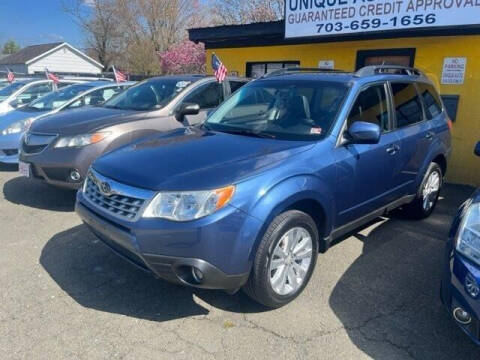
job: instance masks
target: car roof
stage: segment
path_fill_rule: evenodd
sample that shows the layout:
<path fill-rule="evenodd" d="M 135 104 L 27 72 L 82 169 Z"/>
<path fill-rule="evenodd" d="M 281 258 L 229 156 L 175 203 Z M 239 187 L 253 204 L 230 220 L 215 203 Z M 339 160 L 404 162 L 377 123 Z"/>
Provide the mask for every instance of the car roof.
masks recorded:
<path fill-rule="evenodd" d="M 195 82 L 200 80 L 213 79 L 214 77 L 215 76 L 200 74 L 186 74 L 184 75 L 167 75 L 149 78 L 145 81 L 154 81 L 164 79 L 169 79 L 175 81 L 186 81 Z M 227 76 L 227 80 L 249 81 L 251 79 L 239 77 L 233 77 Z"/>
<path fill-rule="evenodd" d="M 300 68 L 282 69 L 266 75 L 256 80 L 271 81 L 279 80 L 288 81 L 323 81 L 345 83 L 355 83 L 366 84 L 378 81 L 402 81 L 431 83 L 424 73 L 417 69 L 407 67 L 391 65 L 378 65 L 376 66 L 368 66 L 363 68 L 356 72 L 346 72 L 334 70 L 310 69 L 308 68 L 304 69 Z"/>
<path fill-rule="evenodd" d="M 92 87 L 106 87 L 125 86 L 130 86 L 136 83 L 137 82 L 132 81 L 119 83 L 102 81 L 98 81 L 93 81 L 81 83 L 76 83 L 71 85 L 86 85 Z"/>
<path fill-rule="evenodd" d="M 354 78 L 354 73 L 330 72 L 313 72 L 309 73 L 302 72 L 304 73 L 289 73 L 278 75 L 272 76 L 268 76 L 257 79 L 256 81 L 304 81 L 318 81 L 341 82 L 351 82 Z"/>

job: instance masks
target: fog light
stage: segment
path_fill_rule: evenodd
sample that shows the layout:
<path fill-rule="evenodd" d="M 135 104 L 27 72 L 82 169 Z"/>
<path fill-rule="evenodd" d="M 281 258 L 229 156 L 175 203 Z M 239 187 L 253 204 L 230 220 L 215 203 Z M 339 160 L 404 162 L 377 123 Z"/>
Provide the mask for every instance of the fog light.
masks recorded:
<path fill-rule="evenodd" d="M 79 172 L 77 171 L 79 170 L 72 170 L 70 173 L 70 178 L 71 180 L 76 182 L 80 180 L 81 178 L 81 176 Z"/>
<path fill-rule="evenodd" d="M 470 324 L 472 320 L 471 316 L 468 312 L 461 308 L 457 308 L 453 311 L 453 315 L 455 319 L 455 320 L 461 324 L 466 325 Z"/>
<path fill-rule="evenodd" d="M 192 275 L 195 281 L 200 284 L 201 283 L 202 283 L 204 279 L 204 275 L 202 271 L 195 267 L 192 267 Z"/>
<path fill-rule="evenodd" d="M 465 280 L 465 288 L 468 294 L 475 299 L 479 297 L 480 293 L 480 287 L 478 283 L 474 277 L 469 273 L 466 277 Z"/>

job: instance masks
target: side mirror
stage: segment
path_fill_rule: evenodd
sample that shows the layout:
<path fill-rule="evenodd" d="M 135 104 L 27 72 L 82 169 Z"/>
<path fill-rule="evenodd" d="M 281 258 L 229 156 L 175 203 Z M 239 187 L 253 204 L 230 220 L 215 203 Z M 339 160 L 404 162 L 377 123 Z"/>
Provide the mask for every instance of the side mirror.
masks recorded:
<path fill-rule="evenodd" d="M 480 156 L 480 143 L 479 141 L 476 145 L 474 153 L 476 154 L 474 155 Z"/>
<path fill-rule="evenodd" d="M 375 144 L 379 143 L 381 134 L 381 130 L 379 126 L 375 124 L 361 121 L 358 121 L 353 123 L 350 127 L 347 132 L 349 139 L 349 143 L 360 144 Z"/>
<path fill-rule="evenodd" d="M 200 113 L 200 107 L 198 104 L 190 103 L 185 103 L 177 110 L 175 115 L 178 121 L 182 122 L 185 116 L 188 115 L 196 115 Z"/>

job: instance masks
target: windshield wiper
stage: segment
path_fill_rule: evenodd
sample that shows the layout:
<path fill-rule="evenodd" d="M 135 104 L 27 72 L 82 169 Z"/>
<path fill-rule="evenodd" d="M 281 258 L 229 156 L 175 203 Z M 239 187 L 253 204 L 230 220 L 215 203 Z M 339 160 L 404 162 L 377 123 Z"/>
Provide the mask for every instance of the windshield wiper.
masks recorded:
<path fill-rule="evenodd" d="M 258 132 L 252 131 L 254 130 L 244 129 L 231 129 L 223 130 L 223 129 L 219 131 L 223 132 L 238 135 L 262 138 L 276 139 L 276 136 L 270 134 Z"/>

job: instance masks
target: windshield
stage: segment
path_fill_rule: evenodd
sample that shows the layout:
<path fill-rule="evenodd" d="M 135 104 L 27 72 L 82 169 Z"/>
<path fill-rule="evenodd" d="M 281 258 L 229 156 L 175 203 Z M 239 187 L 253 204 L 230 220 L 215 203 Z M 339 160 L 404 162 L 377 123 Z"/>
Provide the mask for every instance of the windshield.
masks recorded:
<path fill-rule="evenodd" d="M 165 106 L 179 94 L 189 85 L 191 84 L 191 81 L 184 81 L 176 79 L 160 79 L 156 80 L 149 80 L 132 87 L 105 103 L 104 107 L 111 108 L 144 111 L 146 110 L 159 109 Z"/>
<path fill-rule="evenodd" d="M 334 122 L 349 89 L 348 84 L 322 81 L 295 81 L 269 80 L 267 81 L 256 81 L 242 88 L 223 104 L 218 109 L 203 125 L 207 128 L 215 131 L 235 133 L 250 136 L 261 136 L 289 140 L 316 140 L 325 136 Z"/>
<path fill-rule="evenodd" d="M 28 109 L 33 110 L 50 111 L 58 108 L 63 105 L 70 100 L 80 94 L 92 88 L 93 87 L 86 85 L 80 84 L 78 85 L 73 85 L 63 88 L 58 91 L 50 93 L 36 100 L 29 104 Z"/>
<path fill-rule="evenodd" d="M 20 88 L 26 84 L 23 83 L 15 82 L 7 86 L 0 90 L 0 101 L 2 101 L 9 97 L 11 95 Z"/>

